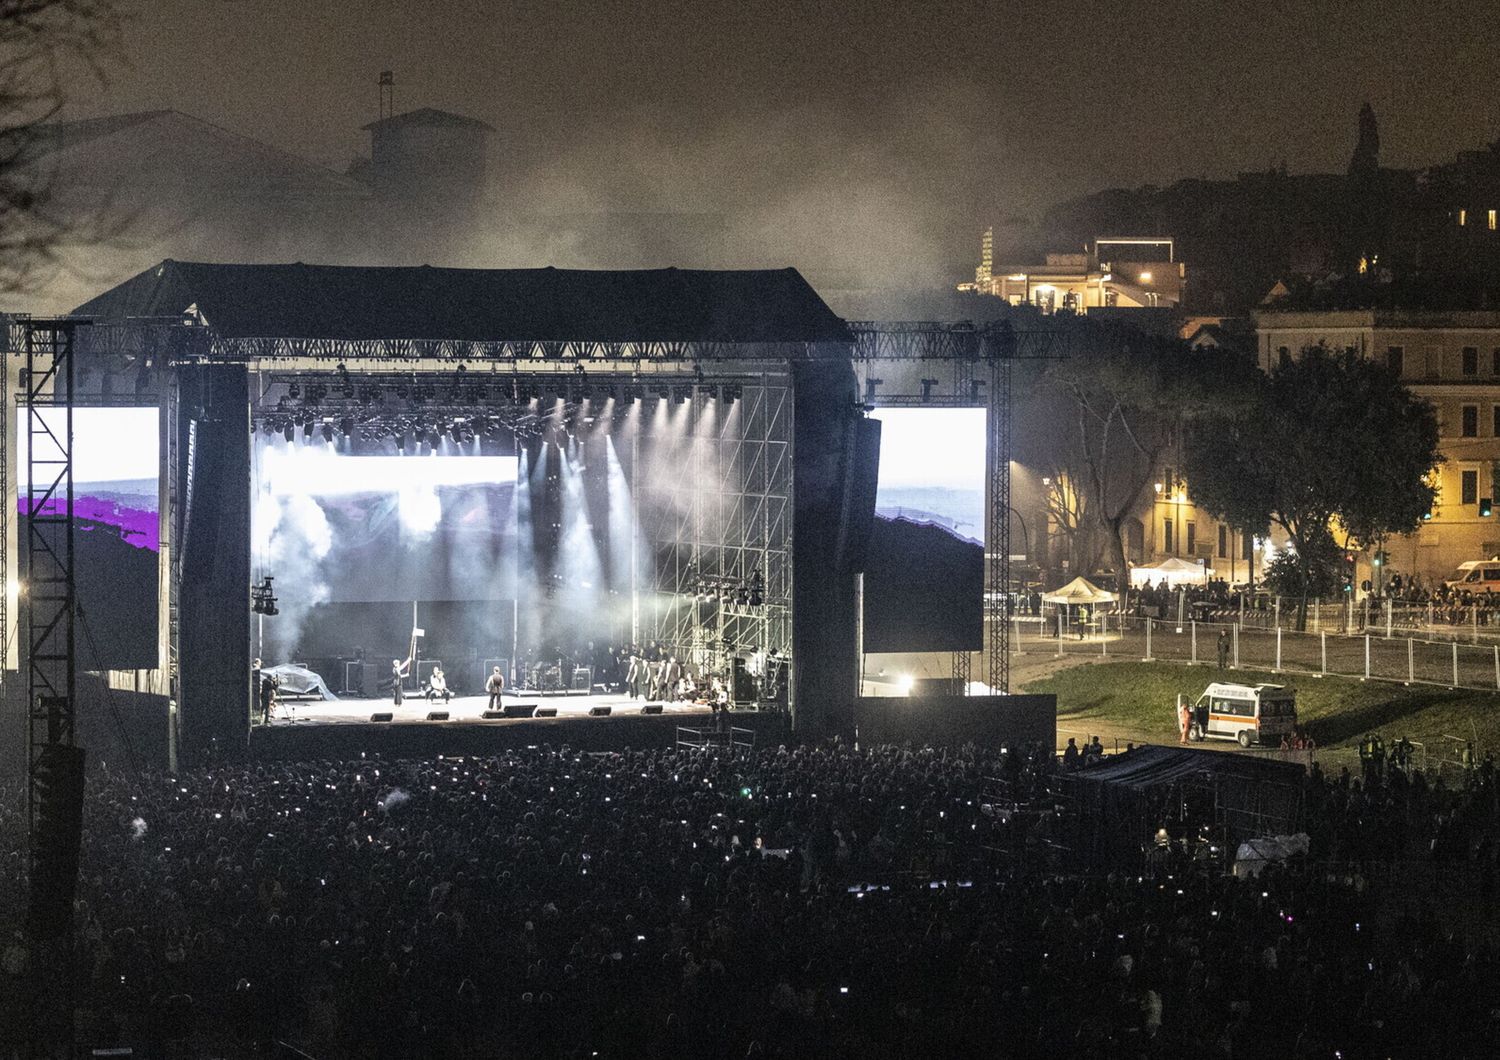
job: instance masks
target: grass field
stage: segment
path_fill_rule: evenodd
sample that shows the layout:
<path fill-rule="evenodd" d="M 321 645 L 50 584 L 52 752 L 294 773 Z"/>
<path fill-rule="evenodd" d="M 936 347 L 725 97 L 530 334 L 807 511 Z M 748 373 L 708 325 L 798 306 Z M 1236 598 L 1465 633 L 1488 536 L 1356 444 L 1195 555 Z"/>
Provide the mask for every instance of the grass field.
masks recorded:
<path fill-rule="evenodd" d="M 1224 675 L 1225 680 L 1248 684 L 1279 683 L 1296 688 L 1300 722 L 1323 749 L 1353 748 L 1364 733 L 1377 730 L 1388 744 L 1404 735 L 1425 745 L 1430 756 L 1451 759 L 1455 745 L 1448 737 L 1475 739 L 1477 748 L 1500 751 L 1500 694 L 1330 677 L 1316 677 L 1241 670 Z M 1023 691 L 1058 695 L 1058 728 L 1138 741 L 1177 742 L 1174 703 L 1179 692 L 1195 698 L 1211 681 L 1221 678 L 1216 668 L 1155 662 L 1098 663 L 1071 667 L 1026 684 Z"/>

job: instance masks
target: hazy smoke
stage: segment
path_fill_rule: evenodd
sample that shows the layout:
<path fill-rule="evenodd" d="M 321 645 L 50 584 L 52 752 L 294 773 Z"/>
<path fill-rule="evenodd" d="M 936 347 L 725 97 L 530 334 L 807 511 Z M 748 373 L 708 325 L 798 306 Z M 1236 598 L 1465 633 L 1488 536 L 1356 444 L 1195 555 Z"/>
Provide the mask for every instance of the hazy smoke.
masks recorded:
<path fill-rule="evenodd" d="M 271 575 L 276 579 L 280 614 L 266 623 L 266 645 L 264 652 L 268 665 L 289 660 L 289 655 L 298 644 L 304 622 L 311 608 L 329 599 L 329 588 L 320 569 L 332 546 L 332 533 L 326 516 L 316 500 L 307 495 L 293 495 L 279 498 L 263 490 L 257 494 L 253 520 L 253 551 L 260 576 Z"/>
<path fill-rule="evenodd" d="M 136 817 L 131 820 L 130 825 L 132 833 L 132 839 L 138 841 L 144 837 L 148 830 L 147 824 L 142 817 Z"/>

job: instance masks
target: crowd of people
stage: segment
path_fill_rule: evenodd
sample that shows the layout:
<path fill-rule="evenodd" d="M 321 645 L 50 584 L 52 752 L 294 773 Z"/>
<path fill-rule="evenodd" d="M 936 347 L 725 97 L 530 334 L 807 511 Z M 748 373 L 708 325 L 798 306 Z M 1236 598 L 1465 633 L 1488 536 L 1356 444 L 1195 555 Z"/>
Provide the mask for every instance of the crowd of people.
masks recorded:
<path fill-rule="evenodd" d="M 315 1056 L 1006 1056 L 1167 1057 L 1487 1055 L 1499 1027 L 1500 955 L 1433 911 L 1392 913 L 1375 888 L 1319 868 L 1329 860 L 1431 858 L 1494 864 L 1498 789 L 1492 769 L 1453 789 L 1406 768 L 1307 780 L 1311 860 L 1271 867 L 1253 880 L 1215 870 L 1165 877 L 1133 865 L 1062 869 L 1045 856 L 1035 810 L 1053 813 L 1065 766 L 1051 753 L 863 747 L 838 742 L 733 755 L 715 750 L 587 754 L 549 746 L 484 758 L 217 765 L 175 775 L 96 772 L 90 783 L 76 914 L 82 1038 L 92 1046 L 127 1040 L 158 1056 L 177 1038 L 181 1055 L 250 1055 L 254 1042 L 288 1040 Z M 4 929 L 16 932 L 24 906 L 18 791 L 4 791 Z M 6 1034 L 15 1034 L 17 988 L 7 988 Z M 1101 756 L 1085 748 L 1066 767 L 1085 771 Z M 5 974 L 25 966 L 11 934 Z"/>

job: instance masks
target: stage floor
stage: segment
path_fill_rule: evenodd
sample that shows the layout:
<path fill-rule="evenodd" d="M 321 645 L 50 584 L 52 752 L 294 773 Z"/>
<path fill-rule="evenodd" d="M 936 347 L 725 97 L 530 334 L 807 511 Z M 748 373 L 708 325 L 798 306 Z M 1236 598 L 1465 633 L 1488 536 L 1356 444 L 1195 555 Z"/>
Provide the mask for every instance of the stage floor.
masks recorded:
<path fill-rule="evenodd" d="M 314 725 L 369 724 L 372 713 L 389 711 L 393 714 L 392 723 L 501 726 L 529 720 L 524 718 L 484 719 L 481 714 L 488 708 L 488 695 L 456 696 L 445 704 L 441 699 L 432 702 L 412 694 L 397 708 L 389 698 L 377 699 L 342 697 L 337 700 L 315 700 L 279 704 L 270 724 L 272 728 L 297 728 Z M 605 706 L 611 707 L 611 716 L 640 716 L 647 700 L 632 698 L 623 694 L 547 695 L 506 692 L 503 702 L 508 705 L 527 704 L 557 709 L 557 719 L 589 717 L 591 708 Z M 708 706 L 683 703 L 664 703 L 662 714 L 696 718 L 711 716 Z M 448 710 L 450 717 L 446 722 L 428 722 L 427 713 L 434 710 Z"/>

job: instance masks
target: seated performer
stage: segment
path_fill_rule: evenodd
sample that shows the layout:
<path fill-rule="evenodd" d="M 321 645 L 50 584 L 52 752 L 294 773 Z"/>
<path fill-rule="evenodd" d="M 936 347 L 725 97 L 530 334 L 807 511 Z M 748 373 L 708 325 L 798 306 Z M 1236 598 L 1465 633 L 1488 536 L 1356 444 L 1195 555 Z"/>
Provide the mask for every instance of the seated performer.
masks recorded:
<path fill-rule="evenodd" d="M 502 694 L 504 686 L 504 679 L 501 669 L 497 664 L 486 682 L 486 690 L 489 695 L 489 710 L 494 711 L 502 708 Z"/>
<path fill-rule="evenodd" d="M 437 697 L 441 696 L 446 704 L 451 699 L 451 693 L 447 685 L 445 676 L 440 666 L 434 666 L 433 670 L 430 675 L 426 691 L 426 695 L 429 701 L 435 701 Z"/>

